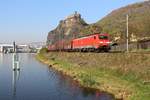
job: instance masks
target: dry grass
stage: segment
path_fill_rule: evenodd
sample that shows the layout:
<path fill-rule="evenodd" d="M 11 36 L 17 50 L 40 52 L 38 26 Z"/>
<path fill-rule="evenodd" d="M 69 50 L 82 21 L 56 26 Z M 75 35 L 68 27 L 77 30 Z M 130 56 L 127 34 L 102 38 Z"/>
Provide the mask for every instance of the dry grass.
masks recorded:
<path fill-rule="evenodd" d="M 143 54 L 137 53 L 139 54 L 133 53 L 116 53 L 118 54 L 110 53 L 63 53 L 58 53 L 54 52 L 52 53 L 48 53 L 50 54 L 46 56 L 49 57 L 53 57 L 58 59 L 59 60 L 63 60 L 78 66 L 87 68 L 97 68 L 114 69 L 120 71 L 120 73 L 124 74 L 128 74 L 130 72 L 134 73 L 136 75 L 143 80 L 150 80 L 150 54 Z"/>
<path fill-rule="evenodd" d="M 41 57 L 50 62 L 49 64 L 53 64 L 57 70 L 60 70 L 69 75 L 73 77 L 77 80 L 83 85 L 89 87 L 97 88 L 103 91 L 108 91 L 114 94 L 118 98 L 130 99 L 137 100 L 148 100 L 150 97 L 149 90 L 150 92 L 150 82 L 149 84 L 150 78 L 150 54 L 138 53 L 77 53 L 79 52 L 74 53 L 70 52 L 71 53 L 63 52 L 51 52 L 49 53 L 43 53 L 39 54 L 40 56 Z"/>

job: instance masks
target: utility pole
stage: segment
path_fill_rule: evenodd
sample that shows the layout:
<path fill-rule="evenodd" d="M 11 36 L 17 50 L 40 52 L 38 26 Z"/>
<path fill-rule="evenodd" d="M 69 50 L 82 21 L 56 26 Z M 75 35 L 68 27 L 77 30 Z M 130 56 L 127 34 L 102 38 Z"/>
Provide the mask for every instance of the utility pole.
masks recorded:
<path fill-rule="evenodd" d="M 129 51 L 129 39 L 128 41 L 129 34 L 128 36 L 129 32 L 128 28 L 129 20 L 129 15 L 127 13 L 126 18 L 126 49 L 128 53 Z"/>

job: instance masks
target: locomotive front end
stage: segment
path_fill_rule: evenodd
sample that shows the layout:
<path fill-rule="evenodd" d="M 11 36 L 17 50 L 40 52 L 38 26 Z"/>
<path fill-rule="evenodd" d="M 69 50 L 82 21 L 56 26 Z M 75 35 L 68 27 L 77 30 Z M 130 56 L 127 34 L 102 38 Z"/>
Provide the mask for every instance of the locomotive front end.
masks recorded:
<path fill-rule="evenodd" d="M 109 35 L 107 34 L 100 34 L 99 37 L 99 49 L 102 50 L 106 51 L 106 52 L 110 50 L 111 48 L 110 43 L 111 45 L 111 43 L 109 39 Z"/>

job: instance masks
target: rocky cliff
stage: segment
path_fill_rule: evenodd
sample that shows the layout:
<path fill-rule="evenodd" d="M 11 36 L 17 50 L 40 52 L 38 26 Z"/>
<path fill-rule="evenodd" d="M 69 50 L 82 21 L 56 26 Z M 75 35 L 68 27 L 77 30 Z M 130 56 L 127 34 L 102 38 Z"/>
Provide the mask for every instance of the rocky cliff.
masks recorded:
<path fill-rule="evenodd" d="M 66 17 L 65 19 L 60 21 L 58 27 L 57 25 L 56 29 L 53 30 L 48 33 L 47 40 L 47 44 L 54 44 L 56 42 L 63 40 L 69 40 L 76 37 L 80 35 L 80 30 L 87 26 L 88 24 L 82 19 L 80 14 L 76 12 L 75 13 L 71 15 Z"/>

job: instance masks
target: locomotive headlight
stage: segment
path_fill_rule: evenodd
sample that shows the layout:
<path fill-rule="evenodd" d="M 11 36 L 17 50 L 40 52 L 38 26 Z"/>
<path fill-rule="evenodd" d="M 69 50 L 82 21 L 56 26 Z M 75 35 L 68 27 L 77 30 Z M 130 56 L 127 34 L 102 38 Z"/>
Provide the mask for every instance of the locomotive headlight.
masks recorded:
<path fill-rule="evenodd" d="M 100 43 L 105 43 L 101 41 Z"/>
<path fill-rule="evenodd" d="M 110 43 L 112 42 L 107 41 L 109 42 L 105 42 L 109 44 Z"/>

